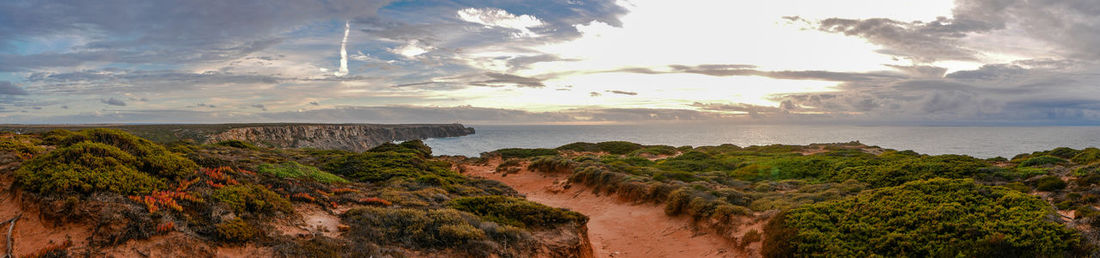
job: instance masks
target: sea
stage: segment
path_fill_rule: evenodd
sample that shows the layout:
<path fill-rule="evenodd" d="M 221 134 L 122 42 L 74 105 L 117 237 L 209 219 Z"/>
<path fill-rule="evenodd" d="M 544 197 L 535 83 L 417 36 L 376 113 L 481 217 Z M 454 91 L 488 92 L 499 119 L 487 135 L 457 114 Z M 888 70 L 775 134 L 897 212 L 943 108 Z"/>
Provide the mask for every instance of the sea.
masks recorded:
<path fill-rule="evenodd" d="M 459 137 L 426 139 L 425 143 L 431 147 L 434 155 L 458 155 L 474 157 L 481 153 L 504 148 L 552 148 L 574 142 L 627 141 L 650 145 L 699 146 L 730 144 L 741 146 L 780 144 L 804 145 L 814 143 L 832 143 L 858 141 L 864 144 L 899 150 L 910 150 L 926 154 L 962 154 L 980 158 L 1001 157 L 1010 158 L 1018 154 L 1063 147 L 1077 148 L 1100 147 L 1100 126 L 993 126 L 985 127 L 963 126 L 907 126 L 797 125 L 659 124 L 655 125 L 466 125 L 476 129 L 476 134 Z"/>

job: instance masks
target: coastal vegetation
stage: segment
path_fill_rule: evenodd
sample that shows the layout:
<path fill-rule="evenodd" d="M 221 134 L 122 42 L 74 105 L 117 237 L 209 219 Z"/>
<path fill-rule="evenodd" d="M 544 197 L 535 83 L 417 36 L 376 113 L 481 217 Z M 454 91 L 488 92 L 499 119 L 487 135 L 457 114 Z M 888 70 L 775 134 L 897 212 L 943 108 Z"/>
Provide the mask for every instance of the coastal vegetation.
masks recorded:
<path fill-rule="evenodd" d="M 743 248 L 764 239 L 758 251 L 768 257 L 819 256 L 1081 256 L 1097 250 L 1092 224 L 1100 225 L 1100 193 L 1092 189 L 1100 182 L 1100 164 L 1095 157 L 1100 154 L 1094 147 L 1082 150 L 1061 148 L 1018 155 L 1012 159 L 980 159 L 963 155 L 929 155 L 850 143 L 799 145 L 670 147 L 615 143 L 614 146 L 635 146 L 611 152 L 594 143 L 573 143 L 556 148 L 564 154 L 510 157 L 487 152 L 482 158 L 502 157 L 502 163 L 525 164 L 527 170 L 542 173 L 569 173 L 569 181 L 601 194 L 612 194 L 620 199 L 638 203 L 655 203 L 663 205 L 668 216 L 689 216 L 702 230 L 720 234 Z M 740 230 L 753 223 L 768 222 L 763 232 Z M 512 153 L 520 153 L 524 150 L 508 149 Z"/>
<path fill-rule="evenodd" d="M 89 225 L 91 237 L 82 246 L 60 245 L 38 251 L 51 253 L 94 252 L 157 236 L 178 236 L 214 246 L 255 246 L 272 250 L 276 256 L 338 257 L 343 256 L 399 256 L 432 253 L 454 256 L 524 257 L 546 255 L 545 250 L 582 250 L 587 215 L 532 202 L 504 183 L 463 174 L 467 165 L 479 165 L 505 175 L 530 172 L 561 177 L 560 189 L 580 189 L 634 203 L 660 205 L 667 216 L 688 218 L 700 233 L 712 233 L 730 240 L 733 248 L 769 257 L 818 256 L 1086 256 L 1098 253 L 1100 215 L 1100 151 L 1096 149 L 1059 148 L 1017 155 L 1009 159 L 980 159 L 963 155 L 928 155 L 851 143 L 797 145 L 672 147 L 624 142 L 574 143 L 551 149 L 501 149 L 475 158 L 436 156 L 421 140 L 382 144 L 362 152 L 310 149 L 280 149 L 233 141 L 205 144 L 179 142 L 163 145 L 114 129 L 89 129 L 78 131 L 59 130 L 30 135 L 0 134 L 0 176 L 49 222 Z M 304 226 L 304 221 L 322 217 L 332 218 L 333 224 Z"/>
<path fill-rule="evenodd" d="M 9 165 L 0 170 L 0 179 L 8 178 L 20 196 L 48 221 L 95 226 L 86 245 L 55 247 L 41 252 L 72 254 L 78 250 L 92 256 L 106 255 L 96 252 L 156 236 L 178 236 L 212 246 L 256 246 L 273 250 L 277 256 L 333 257 L 368 256 L 404 256 L 412 252 L 439 252 L 462 256 L 528 257 L 557 244 L 535 234 L 578 238 L 587 218 L 581 214 L 528 201 L 511 188 L 496 181 L 468 177 L 452 170 L 450 163 L 432 157 L 431 149 L 420 141 L 384 144 L 364 152 L 305 149 L 275 149 L 237 140 L 202 145 L 185 142 L 163 145 L 115 129 L 90 129 L 78 131 L 58 130 L 31 135 L 0 134 L 0 155 Z M 304 219 L 318 216 L 333 216 L 336 224 L 326 227 L 305 227 Z"/>

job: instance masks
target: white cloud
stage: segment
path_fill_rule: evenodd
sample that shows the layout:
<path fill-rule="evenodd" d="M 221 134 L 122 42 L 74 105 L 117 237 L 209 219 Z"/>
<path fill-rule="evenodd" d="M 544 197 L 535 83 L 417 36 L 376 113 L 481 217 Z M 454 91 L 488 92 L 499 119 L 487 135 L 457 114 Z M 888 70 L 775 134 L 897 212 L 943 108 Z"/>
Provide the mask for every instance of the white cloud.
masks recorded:
<path fill-rule="evenodd" d="M 462 9 L 457 12 L 459 18 L 464 21 L 485 25 L 487 27 L 498 27 L 519 30 L 519 33 L 513 34 L 517 37 L 533 37 L 537 35 L 529 29 L 542 26 L 546 23 L 536 17 L 529 15 L 515 15 L 501 9 L 489 8 L 467 8 Z"/>
<path fill-rule="evenodd" d="M 427 45 L 423 45 L 419 40 L 411 40 L 406 44 L 396 48 L 389 50 L 393 53 L 401 55 L 410 58 L 412 58 L 428 52 L 429 52 L 435 48 Z"/>

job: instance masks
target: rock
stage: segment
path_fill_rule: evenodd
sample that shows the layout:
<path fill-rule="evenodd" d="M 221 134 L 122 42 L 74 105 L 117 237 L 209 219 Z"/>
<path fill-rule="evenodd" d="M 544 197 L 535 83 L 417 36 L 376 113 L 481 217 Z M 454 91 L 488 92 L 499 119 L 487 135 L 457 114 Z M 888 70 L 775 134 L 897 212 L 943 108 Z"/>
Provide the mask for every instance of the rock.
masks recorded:
<path fill-rule="evenodd" d="M 232 128 L 220 133 L 207 136 L 206 143 L 212 143 L 228 140 L 238 140 L 281 148 L 303 148 L 336 149 L 360 152 L 387 142 L 435 138 L 464 136 L 474 133 L 474 129 L 458 124 L 390 125 L 356 124 L 284 124 L 280 125 L 259 126 Z"/>

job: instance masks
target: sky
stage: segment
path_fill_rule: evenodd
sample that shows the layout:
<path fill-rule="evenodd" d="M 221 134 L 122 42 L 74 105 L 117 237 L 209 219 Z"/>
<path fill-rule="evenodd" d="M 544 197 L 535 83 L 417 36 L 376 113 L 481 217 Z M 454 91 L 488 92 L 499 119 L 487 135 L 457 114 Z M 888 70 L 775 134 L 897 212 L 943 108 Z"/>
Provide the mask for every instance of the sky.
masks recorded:
<path fill-rule="evenodd" d="M 255 122 L 538 124 L 679 123 L 692 122 L 753 123 L 983 125 L 1100 125 L 1100 3 L 1092 0 L 792 0 L 746 1 L 579 0 L 507 1 L 246 0 L 84 1 L 9 0 L 0 2 L 0 123 L 210 123 Z"/>

